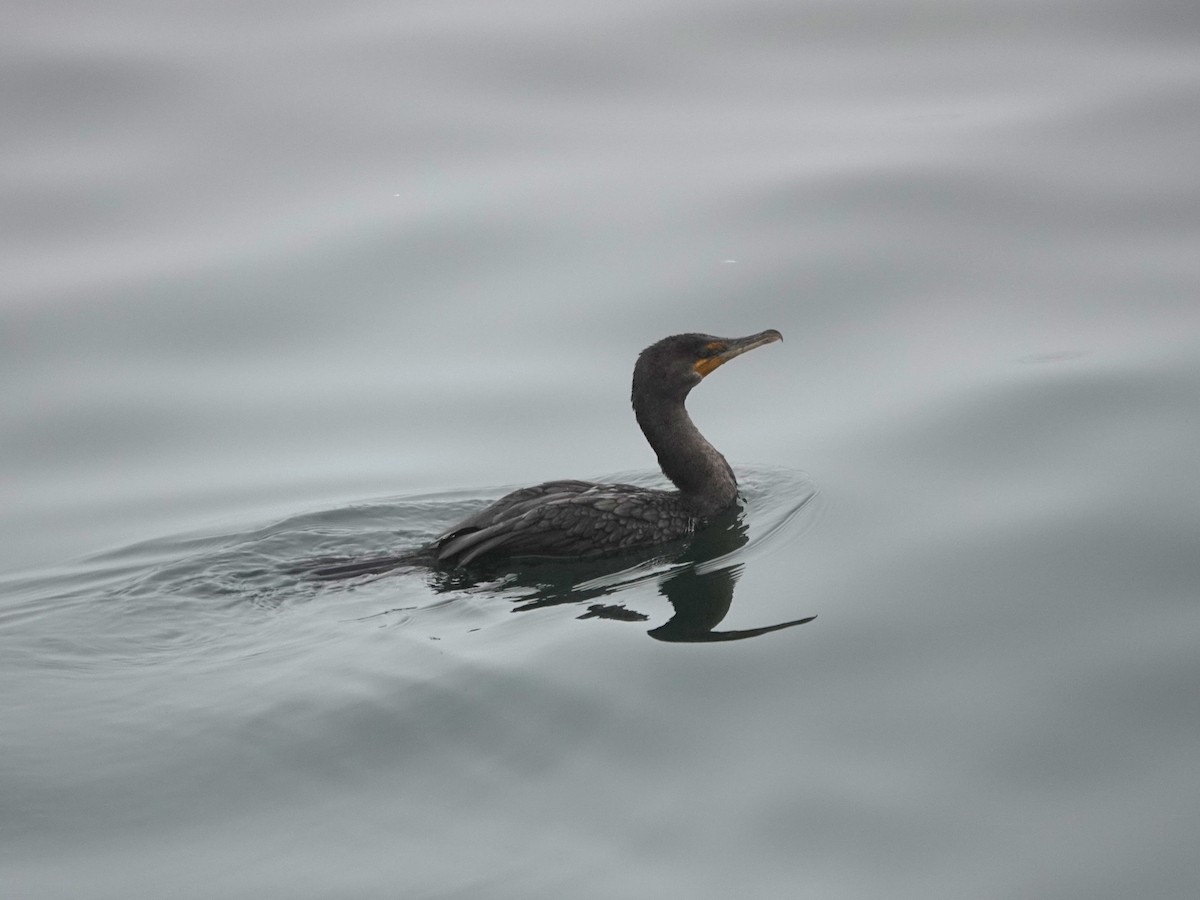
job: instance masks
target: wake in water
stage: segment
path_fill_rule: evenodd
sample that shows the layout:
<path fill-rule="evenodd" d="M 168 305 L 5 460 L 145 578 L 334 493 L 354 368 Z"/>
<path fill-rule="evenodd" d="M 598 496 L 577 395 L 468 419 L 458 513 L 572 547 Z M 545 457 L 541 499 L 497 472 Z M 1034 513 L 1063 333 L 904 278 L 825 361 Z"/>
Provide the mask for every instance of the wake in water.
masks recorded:
<path fill-rule="evenodd" d="M 86 604 L 87 615 L 144 617 L 148 628 L 173 635 L 164 644 L 202 640 L 205 619 L 220 618 L 222 629 L 233 626 L 246 609 L 274 610 L 351 592 L 360 600 L 374 592 L 418 622 L 423 610 L 456 597 L 486 596 L 507 601 L 506 609 L 517 612 L 571 605 L 584 608 L 578 617 L 645 622 L 650 616 L 628 608 L 618 595 L 651 585 L 671 602 L 675 615 L 648 633 L 659 639 L 681 641 L 734 640 L 809 622 L 811 616 L 749 630 L 721 632 L 716 629 L 729 611 L 738 579 L 752 557 L 799 537 L 815 511 L 816 489 L 806 477 L 785 470 L 755 469 L 743 474 L 743 501 L 687 539 L 621 556 L 589 560 L 528 560 L 490 564 L 482 560 L 463 568 L 440 568 L 423 548 L 444 526 L 485 501 L 459 494 L 410 497 L 305 514 L 258 529 L 234 533 L 180 536 L 145 542 L 95 557 L 59 574 L 25 579 L 19 584 L 29 603 L 9 608 L 9 615 Z"/>

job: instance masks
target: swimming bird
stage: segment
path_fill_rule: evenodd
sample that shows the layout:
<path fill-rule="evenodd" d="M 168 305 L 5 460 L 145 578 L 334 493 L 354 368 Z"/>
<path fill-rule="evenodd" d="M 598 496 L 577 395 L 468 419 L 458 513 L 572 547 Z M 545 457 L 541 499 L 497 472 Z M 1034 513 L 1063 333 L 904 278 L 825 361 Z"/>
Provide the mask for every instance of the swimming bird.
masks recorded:
<path fill-rule="evenodd" d="M 690 391 L 720 366 L 747 351 L 783 339 L 779 331 L 772 329 L 744 337 L 728 338 L 692 333 L 669 336 L 642 350 L 634 367 L 631 400 L 637 422 L 658 459 L 662 471 L 676 490 L 660 490 L 626 484 L 610 484 L 573 480 L 552 481 L 515 491 L 454 525 L 416 554 L 439 567 L 463 567 L 475 562 L 511 558 L 595 558 L 669 543 L 692 534 L 708 518 L 735 505 L 737 497 L 737 479 L 723 455 L 699 432 L 684 406 Z"/>

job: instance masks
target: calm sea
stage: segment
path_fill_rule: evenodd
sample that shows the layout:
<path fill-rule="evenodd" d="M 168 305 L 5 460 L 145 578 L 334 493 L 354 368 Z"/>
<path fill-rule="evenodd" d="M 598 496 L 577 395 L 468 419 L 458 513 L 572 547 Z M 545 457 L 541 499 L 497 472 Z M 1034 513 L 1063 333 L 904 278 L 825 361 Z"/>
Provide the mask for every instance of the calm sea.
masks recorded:
<path fill-rule="evenodd" d="M 731 898 L 971 900 L 1196 898 L 1200 883 L 1200 5 L 1160 0 L 558 2 L 44 2 L 9 8 L 0 39 L 0 851 L 0 893 L 15 900 L 170 898 Z M 786 337 L 721 369 L 691 396 L 692 416 L 742 475 L 744 508 L 704 545 L 626 565 L 497 572 L 480 581 L 413 569 L 349 582 L 313 582 L 296 569 L 310 559 L 381 554 L 414 545 L 513 486 L 568 476 L 662 482 L 629 409 L 629 378 L 637 351 L 671 332 L 743 335 L 769 327 Z"/>

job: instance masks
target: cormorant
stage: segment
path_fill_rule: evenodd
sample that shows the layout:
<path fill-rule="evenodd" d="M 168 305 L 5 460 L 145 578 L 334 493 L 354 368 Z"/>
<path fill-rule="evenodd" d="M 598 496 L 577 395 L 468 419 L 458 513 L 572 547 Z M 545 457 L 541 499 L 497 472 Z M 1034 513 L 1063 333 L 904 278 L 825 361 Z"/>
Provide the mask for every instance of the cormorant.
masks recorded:
<path fill-rule="evenodd" d="M 685 410 L 686 396 L 702 379 L 728 360 L 757 347 L 783 339 L 774 329 L 737 339 L 700 334 L 683 334 L 666 337 L 642 351 L 634 368 L 631 397 L 638 424 L 657 455 L 661 469 L 678 490 L 665 491 L 624 484 L 600 484 L 576 480 L 553 481 L 515 491 L 453 526 L 417 553 L 438 566 L 464 566 L 481 557 L 598 557 L 671 542 L 691 534 L 704 519 L 734 505 L 737 497 L 736 477 L 725 459 L 700 433 Z"/>

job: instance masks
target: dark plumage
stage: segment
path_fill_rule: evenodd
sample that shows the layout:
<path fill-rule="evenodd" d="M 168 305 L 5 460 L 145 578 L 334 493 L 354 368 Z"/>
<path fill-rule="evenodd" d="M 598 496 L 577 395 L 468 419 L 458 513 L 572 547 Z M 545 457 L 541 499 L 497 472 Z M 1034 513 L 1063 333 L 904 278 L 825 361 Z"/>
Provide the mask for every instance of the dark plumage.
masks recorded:
<path fill-rule="evenodd" d="M 699 334 L 675 335 L 656 342 L 640 354 L 633 373 L 632 402 L 636 418 L 665 475 L 676 485 L 676 491 L 655 490 L 626 484 L 598 484 L 581 481 L 555 481 L 517 490 L 453 526 L 420 552 L 439 565 L 464 566 L 480 558 L 543 557 L 596 557 L 670 542 L 691 534 L 704 519 L 733 505 L 737 497 L 736 477 L 723 456 L 698 431 L 685 409 L 685 399 L 693 387 L 721 364 L 749 350 L 783 338 L 778 331 L 770 330 L 742 338 L 723 338 Z"/>

